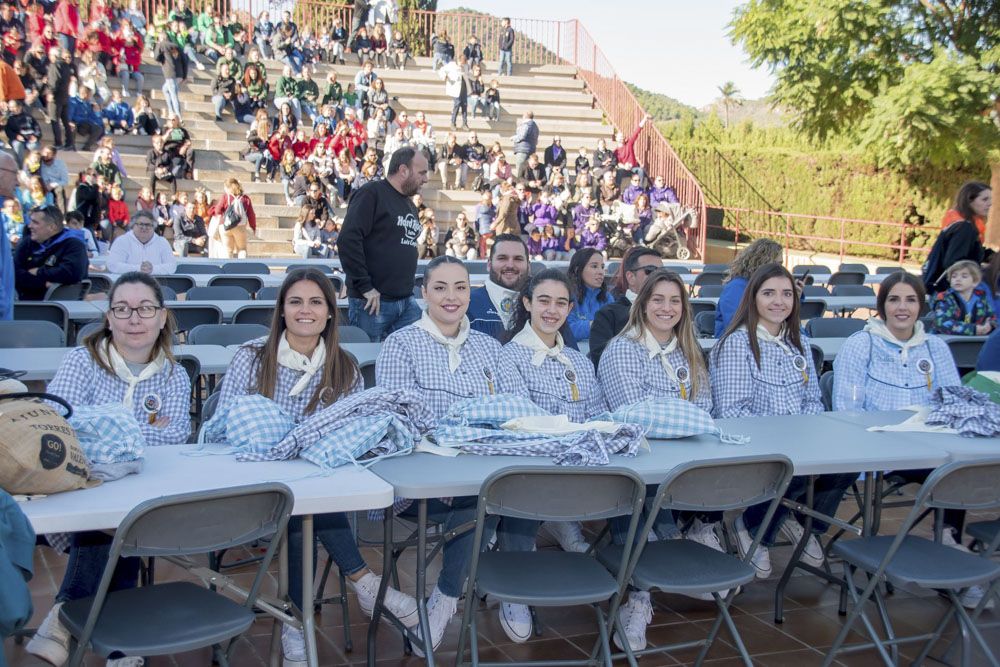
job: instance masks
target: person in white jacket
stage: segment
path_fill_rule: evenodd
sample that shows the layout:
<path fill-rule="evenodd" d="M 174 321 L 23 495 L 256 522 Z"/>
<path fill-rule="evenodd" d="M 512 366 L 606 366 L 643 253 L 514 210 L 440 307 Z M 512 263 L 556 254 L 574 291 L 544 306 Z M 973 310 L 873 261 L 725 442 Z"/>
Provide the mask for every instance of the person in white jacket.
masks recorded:
<path fill-rule="evenodd" d="M 439 77 L 445 81 L 446 94 L 453 98 L 453 107 L 451 115 L 451 129 L 456 130 L 457 113 L 461 112 L 463 129 L 468 130 L 467 116 L 468 108 L 468 94 L 470 87 L 467 80 L 468 72 L 466 65 L 467 61 L 464 54 L 458 56 L 457 60 L 453 60 L 446 64 L 438 73 Z"/>
<path fill-rule="evenodd" d="M 132 271 L 138 271 L 151 274 L 171 274 L 175 272 L 177 264 L 169 242 L 161 236 L 154 234 L 155 221 L 148 212 L 143 211 L 133 214 L 129 232 L 115 240 L 110 249 L 107 262 L 108 271 L 116 275 Z"/>

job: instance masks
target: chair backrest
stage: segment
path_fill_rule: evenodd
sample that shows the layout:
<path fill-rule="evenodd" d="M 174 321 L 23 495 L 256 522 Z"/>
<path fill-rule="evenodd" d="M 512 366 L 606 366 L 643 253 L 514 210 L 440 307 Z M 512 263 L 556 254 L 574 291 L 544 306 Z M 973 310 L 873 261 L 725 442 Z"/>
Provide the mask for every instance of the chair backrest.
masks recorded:
<path fill-rule="evenodd" d="M 160 286 L 161 291 L 164 301 L 177 301 L 177 295 L 176 291 L 172 288 L 165 285 Z"/>
<path fill-rule="evenodd" d="M 710 312 L 714 313 L 716 310 L 716 304 L 712 302 L 703 302 L 689 301 L 693 317 L 702 312 Z"/>
<path fill-rule="evenodd" d="M 45 321 L 54 324 L 64 331 L 67 331 L 69 319 L 67 309 L 63 304 L 56 302 L 34 301 L 16 301 L 13 305 L 13 320 L 18 321 Z"/>
<path fill-rule="evenodd" d="M 222 265 L 222 273 L 227 274 L 246 274 L 269 275 L 271 272 L 267 264 L 260 262 L 229 262 Z"/>
<path fill-rule="evenodd" d="M 339 340 L 341 344 L 348 343 L 370 343 L 371 339 L 365 331 L 358 327 L 349 325 L 338 325 L 338 332 Z"/>
<path fill-rule="evenodd" d="M 825 359 L 824 351 L 817 345 L 810 343 L 810 350 L 814 365 L 817 373 L 822 373 L 823 366 Z"/>
<path fill-rule="evenodd" d="M 219 345 L 224 346 L 239 345 L 251 340 L 268 335 L 269 331 L 268 327 L 259 324 L 249 323 L 231 323 L 229 324 L 205 324 L 196 326 L 188 332 L 187 343 L 195 345 Z"/>
<path fill-rule="evenodd" d="M 203 301 L 250 300 L 250 294 L 245 288 L 233 285 L 214 285 L 206 287 L 196 287 L 189 290 L 187 294 L 187 301 Z"/>
<path fill-rule="evenodd" d="M 201 367 L 199 359 L 193 355 L 182 354 L 178 354 L 173 356 L 177 363 L 182 366 L 187 374 L 192 385 L 193 386 L 201 374 Z"/>
<path fill-rule="evenodd" d="M 819 380 L 819 385 L 821 393 L 821 399 L 826 411 L 833 411 L 832 398 L 834 379 L 834 371 L 830 370 L 822 373 Z"/>
<path fill-rule="evenodd" d="M 926 480 L 917 497 L 917 503 L 923 503 L 925 507 L 974 511 L 984 511 L 1000 508 L 1000 486 L 995 481 L 1000 478 L 1000 457 L 994 456 L 978 460 L 953 462 L 937 468 Z"/>
<path fill-rule="evenodd" d="M 982 338 L 967 339 L 956 337 L 945 340 L 959 370 L 966 369 L 972 369 L 976 367 L 980 351 L 984 342 Z"/>
<path fill-rule="evenodd" d="M 66 346 L 66 335 L 64 329 L 49 321 L 17 320 L 0 321 L 0 347 L 7 348 L 30 348 L 34 347 L 47 348 L 57 348 Z"/>
<path fill-rule="evenodd" d="M 721 273 L 725 274 L 729 272 L 731 265 L 727 263 L 708 263 L 703 265 L 702 272 L 705 273 Z"/>
<path fill-rule="evenodd" d="M 223 320 L 222 310 L 218 306 L 211 304 L 185 304 L 174 304 L 170 309 L 176 321 L 178 332 L 186 332 L 201 324 L 221 324 Z"/>
<path fill-rule="evenodd" d="M 63 284 L 55 284 L 49 287 L 44 297 L 45 301 L 59 300 L 62 301 L 76 301 L 83 300 L 89 292 L 91 285 L 91 281 L 87 278 L 77 283 Z"/>
<path fill-rule="evenodd" d="M 808 300 L 800 303 L 800 320 L 805 321 L 815 318 L 822 318 L 826 310 L 826 303 L 821 300 Z"/>
<path fill-rule="evenodd" d="M 248 304 L 238 308 L 233 315 L 232 322 L 242 324 L 246 323 L 257 324 L 270 328 L 275 306 L 268 304 Z"/>
<path fill-rule="evenodd" d="M 830 296 L 831 294 L 829 290 L 824 286 L 812 285 L 803 285 L 803 292 L 806 297 L 817 297 Z"/>
<path fill-rule="evenodd" d="M 109 292 L 112 286 L 112 282 L 109 277 L 98 274 L 90 274 L 87 279 L 91 281 L 91 285 L 88 294 L 105 293 Z"/>
<path fill-rule="evenodd" d="M 850 296 L 854 297 L 861 296 L 875 296 L 874 290 L 869 286 L 857 284 L 842 284 L 833 286 L 833 296 Z"/>
<path fill-rule="evenodd" d="M 702 285 L 699 290 L 698 296 L 704 298 L 716 298 L 720 297 L 723 289 L 723 285 Z"/>
<path fill-rule="evenodd" d="M 855 272 L 867 275 L 869 272 L 868 266 L 862 263 L 841 263 L 838 268 L 838 272 Z"/>
<path fill-rule="evenodd" d="M 285 267 L 285 272 L 286 274 L 298 269 L 314 269 L 328 275 L 332 275 L 334 270 L 333 265 L 317 263 L 308 264 L 305 263 L 301 264 L 291 264 Z"/>
<path fill-rule="evenodd" d="M 208 421 L 214 414 L 218 406 L 219 399 L 221 395 L 221 391 L 217 389 L 206 399 L 202 409 L 202 415 L 203 423 Z"/>
<path fill-rule="evenodd" d="M 619 260 L 614 260 L 607 263 L 605 268 L 605 272 L 607 276 L 615 276 L 623 263 Z"/>
<path fill-rule="evenodd" d="M 689 274 L 693 273 L 691 267 L 687 265 L 669 264 L 662 267 L 666 269 L 674 272 L 680 274 Z"/>
<path fill-rule="evenodd" d="M 796 265 L 792 268 L 792 276 L 799 277 L 807 273 L 810 275 L 822 275 L 827 276 L 832 273 L 828 266 L 816 264 L 802 264 Z"/>
<path fill-rule="evenodd" d="M 722 286 L 727 274 L 712 272 L 701 273 L 696 276 L 693 284 L 695 288 L 700 288 L 707 285 L 714 286 Z"/>
<path fill-rule="evenodd" d="M 532 261 L 530 264 L 530 270 L 532 275 L 536 275 L 542 271 L 547 270 L 548 266 L 545 262 L 537 261 Z"/>
<path fill-rule="evenodd" d="M 196 287 L 196 283 L 193 277 L 189 275 L 155 275 L 153 276 L 162 287 L 169 287 L 177 294 L 183 294 Z"/>
<path fill-rule="evenodd" d="M 809 320 L 806 324 L 806 331 L 810 338 L 845 338 L 863 329 L 866 325 L 866 321 L 858 318 L 845 318 L 836 317 L 832 318 L 817 318 Z"/>
<path fill-rule="evenodd" d="M 102 319 L 97 321 L 89 322 L 77 328 L 75 343 L 78 346 L 82 346 L 85 339 L 90 334 L 103 328 L 105 323 Z"/>
<path fill-rule="evenodd" d="M 828 286 L 851 285 L 863 285 L 866 276 L 866 272 L 850 272 L 838 271 L 830 276 L 827 282 Z"/>
<path fill-rule="evenodd" d="M 264 286 L 263 281 L 259 276 L 215 276 L 209 279 L 208 285 L 211 287 L 238 287 L 244 290 L 252 297 Z"/>
<path fill-rule="evenodd" d="M 714 336 L 715 328 L 716 311 L 714 310 L 707 310 L 695 313 L 694 319 L 696 334 L 699 337 L 710 338 Z"/>
<path fill-rule="evenodd" d="M 280 288 L 276 286 L 266 286 L 257 291 L 256 295 L 256 299 L 260 301 L 276 301 L 279 294 Z"/>
<path fill-rule="evenodd" d="M 194 263 L 178 263 L 174 272 L 178 274 L 183 274 L 192 275 L 196 274 L 207 275 L 213 275 L 222 273 L 222 269 L 221 265 Z"/>
<path fill-rule="evenodd" d="M 793 466 L 789 458 L 779 455 L 764 455 L 695 461 L 683 464 L 675 468 L 660 485 L 657 491 L 657 503 L 653 506 L 693 512 L 734 510 L 769 501 L 782 496 L 792 476 Z"/>
<path fill-rule="evenodd" d="M 875 273 L 877 275 L 889 275 L 901 271 L 905 271 L 904 267 L 881 266 L 876 268 Z"/>
<path fill-rule="evenodd" d="M 377 386 L 376 382 L 375 363 L 371 362 L 360 366 L 360 370 L 364 383 L 365 389 L 369 389 Z"/>

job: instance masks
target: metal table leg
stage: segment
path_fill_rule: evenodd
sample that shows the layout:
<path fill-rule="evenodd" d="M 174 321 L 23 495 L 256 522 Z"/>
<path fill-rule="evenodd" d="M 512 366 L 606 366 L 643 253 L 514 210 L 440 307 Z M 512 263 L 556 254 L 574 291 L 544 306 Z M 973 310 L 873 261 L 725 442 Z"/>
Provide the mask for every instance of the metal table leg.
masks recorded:
<path fill-rule="evenodd" d="M 427 499 L 420 499 L 418 506 L 418 529 L 416 588 L 416 597 L 424 654 L 428 667 L 434 667 L 433 647 L 430 635 L 430 629 L 425 596 L 426 586 L 426 542 L 427 520 Z"/>
<path fill-rule="evenodd" d="M 302 540 L 303 548 L 302 571 L 302 612 L 303 616 L 302 620 L 303 632 L 305 640 L 307 663 L 309 667 L 318 667 L 318 662 L 313 605 L 314 566 L 313 561 L 313 543 L 314 539 L 313 526 L 313 515 L 303 515 L 302 520 Z"/>

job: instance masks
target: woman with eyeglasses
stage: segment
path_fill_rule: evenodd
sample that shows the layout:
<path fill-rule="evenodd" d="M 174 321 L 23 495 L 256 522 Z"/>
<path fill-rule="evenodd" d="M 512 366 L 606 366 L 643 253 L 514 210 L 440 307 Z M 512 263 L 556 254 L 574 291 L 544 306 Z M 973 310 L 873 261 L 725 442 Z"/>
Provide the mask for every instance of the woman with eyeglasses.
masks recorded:
<path fill-rule="evenodd" d="M 166 308 L 159 284 L 147 274 L 132 271 L 118 277 L 108 295 L 109 306 L 102 328 L 86 338 L 83 345 L 67 353 L 48 388 L 49 392 L 64 399 L 72 406 L 123 405 L 136 420 L 147 444 L 153 446 L 184 444 L 190 434 L 190 407 L 191 385 L 188 374 L 174 359 L 172 353 L 173 316 Z M 112 536 L 102 532 L 72 533 L 67 567 L 53 607 L 26 648 L 28 652 L 56 665 L 63 665 L 68 659 L 70 636 L 58 618 L 62 603 L 95 595 L 108 557 Z M 131 589 L 136 585 L 139 563 L 137 558 L 120 559 L 110 590 Z M 141 657 L 107 661 L 109 665 L 132 667 L 143 664 Z"/>

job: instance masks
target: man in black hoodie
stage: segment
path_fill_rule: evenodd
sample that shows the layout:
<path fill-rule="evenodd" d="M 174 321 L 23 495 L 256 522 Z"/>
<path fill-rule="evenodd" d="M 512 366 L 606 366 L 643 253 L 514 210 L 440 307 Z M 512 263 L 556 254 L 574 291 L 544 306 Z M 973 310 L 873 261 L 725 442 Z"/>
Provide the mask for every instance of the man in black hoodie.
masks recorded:
<path fill-rule="evenodd" d="M 49 286 L 57 284 L 76 284 L 88 276 L 88 256 L 85 244 L 75 230 L 67 230 L 64 226 L 63 215 L 55 206 L 37 208 L 31 212 L 27 227 L 29 234 L 22 238 L 14 252 L 15 287 L 22 300 L 43 300 Z"/>
<path fill-rule="evenodd" d="M 628 251 L 623 259 L 621 270 L 624 275 L 625 293 L 620 295 L 617 300 L 602 307 L 596 313 L 591 327 L 589 343 L 589 355 L 596 369 L 604 349 L 609 341 L 620 333 L 627 324 L 632 303 L 650 272 L 663 267 L 660 253 L 652 248 L 637 246 Z"/>
<path fill-rule="evenodd" d="M 67 49 L 54 48 L 49 51 L 49 63 L 47 75 L 47 83 L 48 87 L 47 100 L 49 108 L 48 113 L 56 147 L 60 150 L 75 151 L 75 139 L 69 116 L 70 84 L 75 72 L 72 62 L 72 55 Z M 65 131 L 65 144 L 63 141 Z"/>
<path fill-rule="evenodd" d="M 37 150 L 39 146 L 39 141 L 41 134 L 41 129 L 37 121 L 29 114 L 25 112 L 20 100 L 9 100 L 8 105 L 9 114 L 4 130 L 19 164 L 22 164 L 25 150 Z"/>

